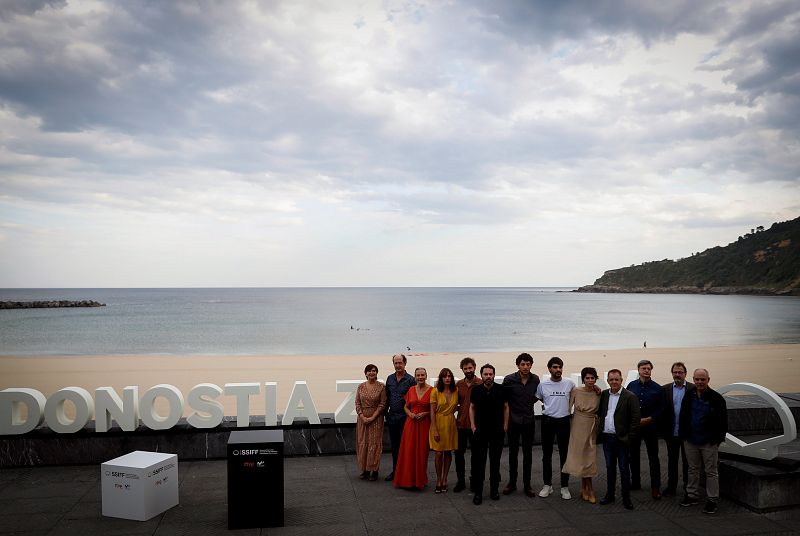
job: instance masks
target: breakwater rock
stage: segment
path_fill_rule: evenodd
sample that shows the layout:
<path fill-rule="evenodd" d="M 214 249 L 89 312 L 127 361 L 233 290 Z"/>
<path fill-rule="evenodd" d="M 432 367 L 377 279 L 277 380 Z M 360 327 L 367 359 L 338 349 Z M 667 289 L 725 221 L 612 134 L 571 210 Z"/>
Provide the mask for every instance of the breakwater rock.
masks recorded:
<path fill-rule="evenodd" d="M 77 301 L 71 300 L 49 300 L 45 301 L 0 301 L 0 309 L 17 309 L 40 308 L 82 307 L 102 307 L 106 305 L 92 300 L 81 300 Z"/>

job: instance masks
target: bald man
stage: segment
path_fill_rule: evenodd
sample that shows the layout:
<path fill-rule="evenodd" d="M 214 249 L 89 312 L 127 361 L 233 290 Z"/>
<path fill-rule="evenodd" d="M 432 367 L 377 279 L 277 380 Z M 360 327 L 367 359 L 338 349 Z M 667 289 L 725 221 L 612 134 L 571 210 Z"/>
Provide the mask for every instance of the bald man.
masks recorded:
<path fill-rule="evenodd" d="M 718 456 L 719 445 L 724 441 L 727 433 L 727 409 L 724 397 L 709 387 L 710 375 L 706 369 L 700 368 L 693 372 L 694 391 L 686 393 L 681 405 L 679 420 L 679 435 L 683 441 L 689 468 L 689 478 L 686 494 L 679 505 L 686 507 L 698 505 L 700 498 L 700 473 L 703 466 L 706 474 L 706 503 L 703 510 L 704 514 L 716 514 L 719 497 Z"/>

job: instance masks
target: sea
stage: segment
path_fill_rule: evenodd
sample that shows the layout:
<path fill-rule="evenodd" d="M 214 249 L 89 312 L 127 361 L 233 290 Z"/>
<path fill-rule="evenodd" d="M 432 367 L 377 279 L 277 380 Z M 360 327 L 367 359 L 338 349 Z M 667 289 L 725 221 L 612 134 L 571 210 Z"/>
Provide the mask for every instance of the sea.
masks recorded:
<path fill-rule="evenodd" d="M 0 300 L 97 300 L 106 307 L 0 310 L 0 355 L 103 355 L 107 354 L 190 355 L 347 355 L 442 352 L 569 350 L 657 347 L 714 346 L 779 343 L 800 343 L 800 298 L 794 297 L 574 293 L 572 288 L 260 288 L 0 289 Z"/>

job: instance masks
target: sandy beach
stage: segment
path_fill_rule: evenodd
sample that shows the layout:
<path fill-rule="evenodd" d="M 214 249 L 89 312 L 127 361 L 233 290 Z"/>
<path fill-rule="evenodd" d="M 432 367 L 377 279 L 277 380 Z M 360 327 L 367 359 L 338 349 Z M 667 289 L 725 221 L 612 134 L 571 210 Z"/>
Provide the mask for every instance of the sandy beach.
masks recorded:
<path fill-rule="evenodd" d="M 73 386 L 83 387 L 93 394 L 95 388 L 109 386 L 121 393 L 124 386 L 137 385 L 140 394 L 156 384 L 173 384 L 186 396 L 193 386 L 203 383 L 223 384 L 245 382 L 278 382 L 278 412 L 282 414 L 295 381 L 307 381 L 317 410 L 321 413 L 333 413 L 346 394 L 336 392 L 336 380 L 363 380 L 363 368 L 368 363 L 377 364 L 382 379 L 392 372 L 391 354 L 370 356 L 336 355 L 314 356 L 302 355 L 280 356 L 154 356 L 150 355 L 60 356 L 0 356 L 0 389 L 25 387 L 37 389 L 47 396 L 64 387 Z M 719 347 L 622 349 L 565 351 L 552 350 L 530 352 L 534 357 L 534 373 L 546 375 L 546 361 L 556 355 L 565 360 L 565 373 L 578 373 L 583 366 L 595 366 L 603 377 L 608 369 L 619 368 L 626 374 L 644 357 L 654 362 L 653 379 L 662 384 L 671 380 L 669 368 L 674 361 L 686 362 L 690 374 L 694 368 L 703 367 L 710 371 L 712 388 L 736 382 L 750 382 L 765 386 L 776 392 L 800 392 L 800 343 Z M 488 362 L 496 367 L 498 377 L 516 371 L 515 359 L 519 352 L 407 354 L 409 371 L 419 366 L 426 367 L 429 376 L 436 376 L 441 368 L 449 367 L 460 377 L 459 361 L 468 354 L 480 365 Z M 235 400 L 230 396 L 221 396 L 218 400 L 224 405 L 227 415 L 235 415 Z M 251 415 L 263 415 L 263 398 L 255 397 L 251 402 Z"/>

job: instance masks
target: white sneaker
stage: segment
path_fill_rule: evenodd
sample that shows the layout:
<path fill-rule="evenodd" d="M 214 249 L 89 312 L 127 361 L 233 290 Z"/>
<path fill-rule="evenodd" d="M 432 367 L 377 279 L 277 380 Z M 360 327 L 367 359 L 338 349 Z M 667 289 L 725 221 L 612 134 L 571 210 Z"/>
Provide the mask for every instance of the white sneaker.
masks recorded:
<path fill-rule="evenodd" d="M 540 492 L 539 491 L 539 496 L 543 498 L 547 497 L 553 493 L 553 489 L 551 485 L 544 485 Z"/>
<path fill-rule="evenodd" d="M 561 488 L 561 491 L 560 489 L 562 499 L 566 500 L 570 500 L 571 496 L 570 492 L 568 488 Z"/>

